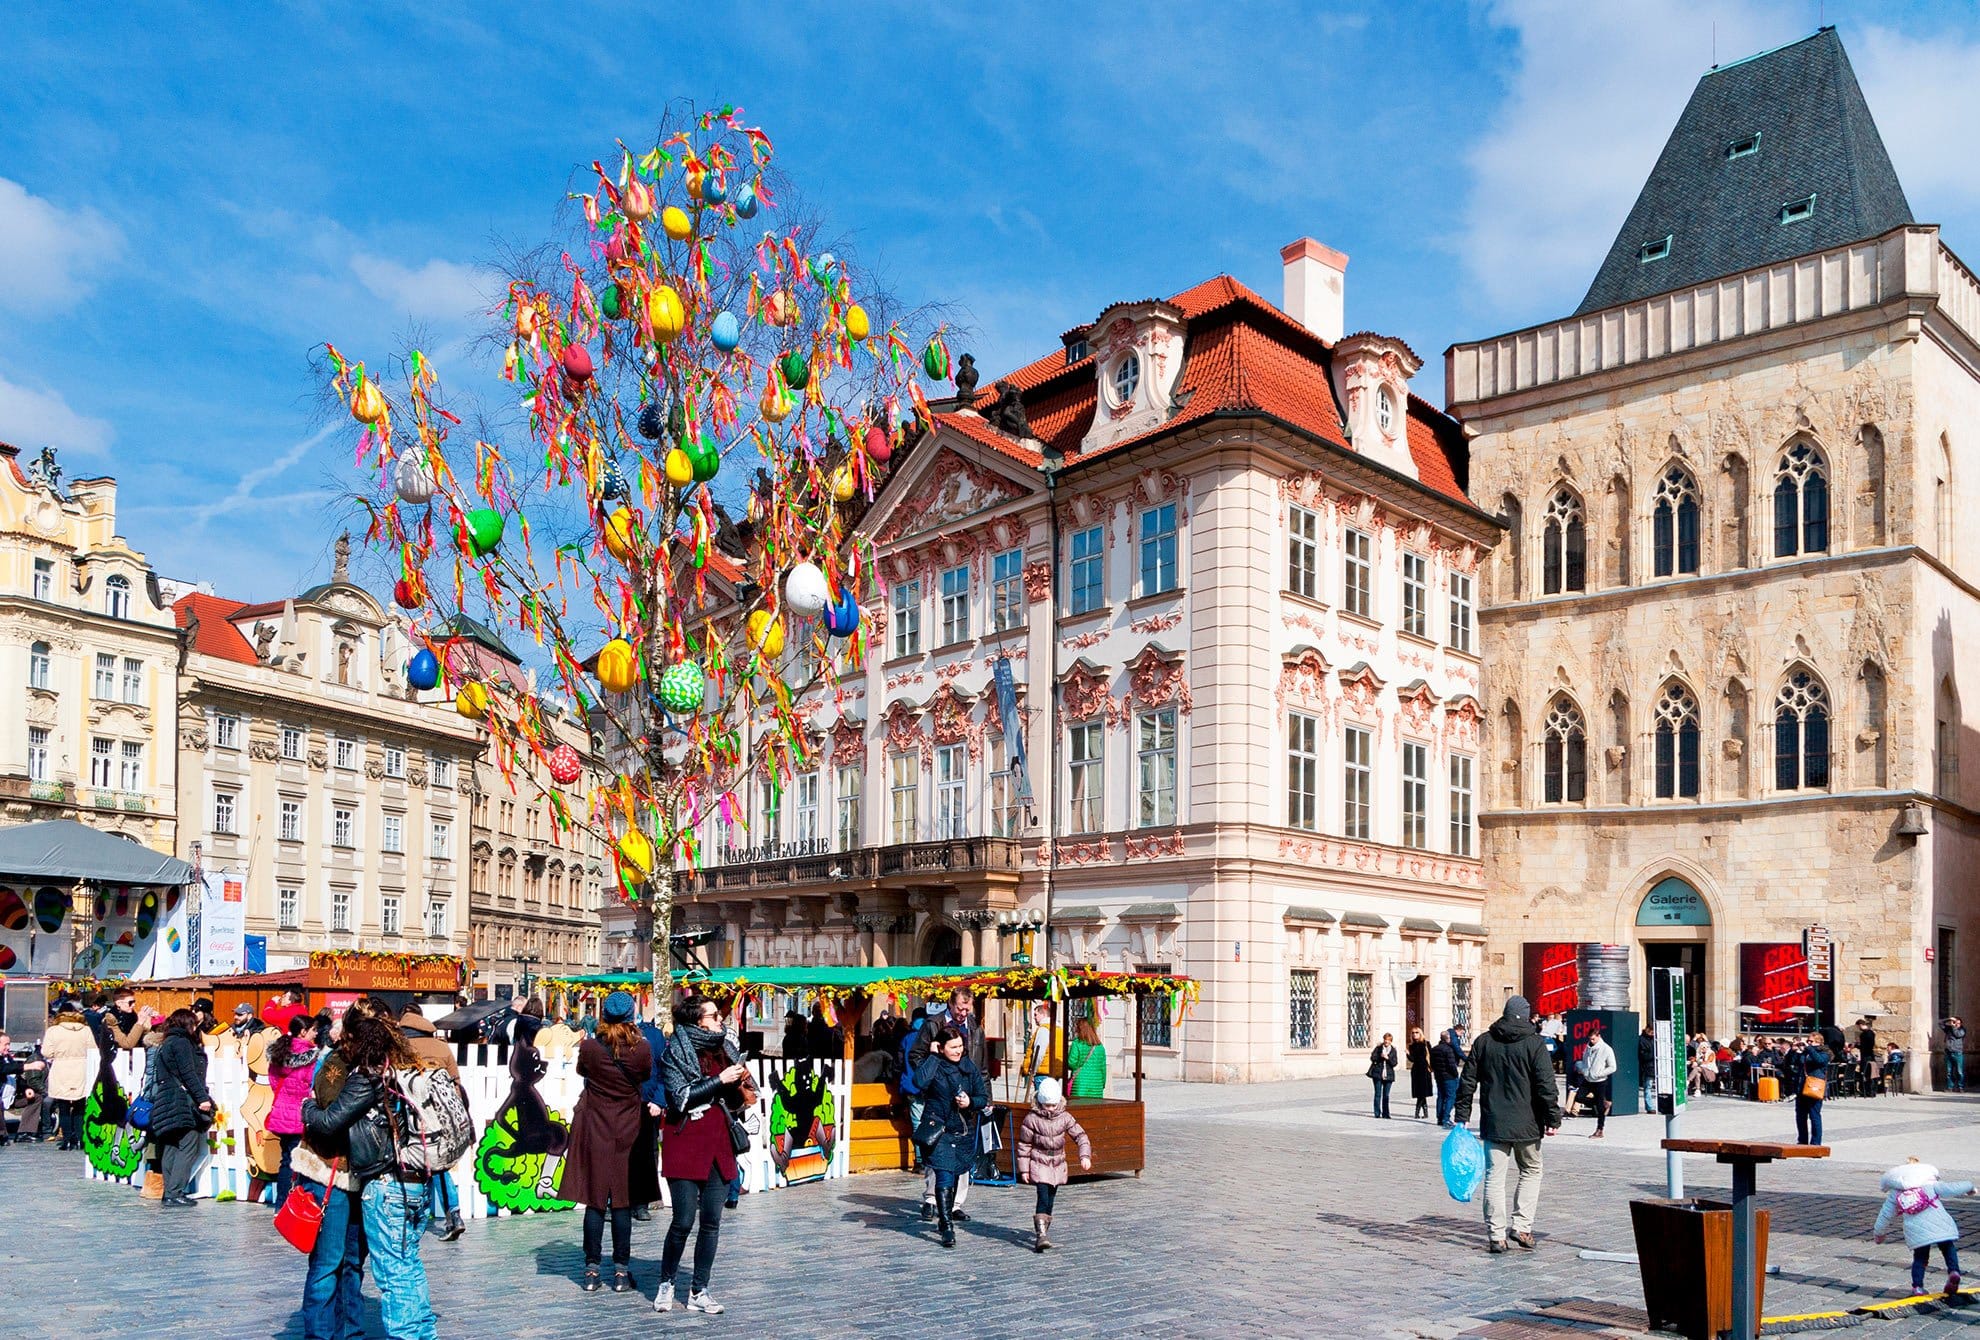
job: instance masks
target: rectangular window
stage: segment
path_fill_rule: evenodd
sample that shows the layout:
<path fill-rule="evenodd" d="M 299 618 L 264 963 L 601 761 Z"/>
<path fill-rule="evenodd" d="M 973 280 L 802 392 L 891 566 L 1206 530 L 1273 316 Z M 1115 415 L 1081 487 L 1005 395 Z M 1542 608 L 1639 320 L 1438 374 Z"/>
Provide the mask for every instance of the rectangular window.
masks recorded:
<path fill-rule="evenodd" d="M 893 589 L 893 653 L 896 658 L 919 654 L 921 647 L 921 584 L 917 579 L 897 584 Z"/>
<path fill-rule="evenodd" d="M 1177 518 L 1177 505 L 1171 503 L 1144 509 L 1140 515 L 1139 554 L 1139 593 L 1144 596 L 1174 591 L 1179 583 Z"/>
<path fill-rule="evenodd" d="M 330 898 L 331 907 L 330 930 L 335 931 L 348 932 L 351 928 L 352 904 L 352 893 L 345 889 L 332 889 Z"/>
<path fill-rule="evenodd" d="M 1639 249 L 1639 259 L 1643 264 L 1664 259 L 1669 256 L 1673 237 L 1667 234 L 1663 237 L 1643 244 Z"/>
<path fill-rule="evenodd" d="M 915 753 L 889 755 L 890 778 L 891 840 L 895 845 L 916 842 L 918 829 L 919 757 Z"/>
<path fill-rule="evenodd" d="M 32 587 L 32 597 L 39 601 L 51 601 L 53 596 L 54 565 L 53 560 L 45 558 L 36 558 L 33 562 Z"/>
<path fill-rule="evenodd" d="M 305 732 L 301 726 L 283 725 L 280 731 L 280 756 L 285 761 L 302 761 L 305 747 Z"/>
<path fill-rule="evenodd" d="M 1319 973 L 1313 969 L 1292 969 L 1290 973 L 1289 1007 L 1290 1027 L 1289 1047 L 1298 1050 L 1312 1049 L 1318 1045 L 1316 1024 L 1318 983 Z"/>
<path fill-rule="evenodd" d="M 141 742 L 125 741 L 121 745 L 118 789 L 129 794 L 144 791 L 143 766 L 143 746 Z"/>
<path fill-rule="evenodd" d="M 427 934 L 433 938 L 445 938 L 449 935 L 448 912 L 448 901 L 443 898 L 434 898 L 429 903 L 427 909 Z"/>
<path fill-rule="evenodd" d="M 102 738 L 93 738 L 91 742 L 90 769 L 90 786 L 105 790 L 111 789 L 113 776 L 113 758 L 112 741 Z"/>
<path fill-rule="evenodd" d="M 299 842 L 303 840 L 303 801 L 284 798 L 280 801 L 279 816 L 279 840 L 287 842 Z"/>
<path fill-rule="evenodd" d="M 1172 1023 L 1168 999 L 1161 996 L 1143 996 L 1137 998 L 1137 1022 L 1142 1042 L 1147 1046 L 1169 1048 L 1173 1046 Z M 1134 970 L 1141 974 L 1167 975 L 1172 971 L 1168 965 L 1139 964 Z"/>
<path fill-rule="evenodd" d="M 1469 857 L 1474 854 L 1475 840 L 1474 797 L 1474 760 L 1471 756 L 1454 754 L 1450 761 L 1450 805 L 1449 834 L 1451 855 Z"/>
<path fill-rule="evenodd" d="M 403 837 L 403 815 L 388 813 L 382 816 L 382 828 L 381 847 L 385 853 L 402 854 L 404 850 Z"/>
<path fill-rule="evenodd" d="M 1468 574 L 1450 573 L 1448 585 L 1449 601 L 1449 645 L 1454 650 L 1468 655 L 1473 651 L 1474 625 L 1473 582 Z"/>
<path fill-rule="evenodd" d="M 30 645 L 29 658 L 29 684 L 31 688 L 47 690 L 51 687 L 51 649 L 48 643 L 36 642 Z"/>
<path fill-rule="evenodd" d="M 1786 202 L 1779 208 L 1779 222 L 1784 225 L 1805 221 L 1813 217 L 1817 196 L 1812 193 L 1799 199 Z"/>
<path fill-rule="evenodd" d="M 999 731 L 990 736 L 990 829 L 992 836 L 1013 837 L 1017 835 L 1019 823 L 1019 808 L 1016 779 L 1011 769 L 1009 751 Z"/>
<path fill-rule="evenodd" d="M 212 832 L 222 835 L 237 835 L 237 795 L 229 791 L 216 791 L 214 795 Z"/>
<path fill-rule="evenodd" d="M 1067 831 L 1078 834 L 1101 832 L 1104 820 L 1103 763 L 1103 723 L 1095 721 L 1075 725 L 1069 729 L 1068 752 L 1070 775 Z"/>
<path fill-rule="evenodd" d="M 1176 822 L 1177 750 L 1177 714 L 1174 708 L 1141 714 L 1137 719 L 1136 756 L 1137 760 L 1136 823 L 1138 827 L 1168 826 Z"/>
<path fill-rule="evenodd" d="M 389 936 L 397 936 L 401 934 L 401 898 L 395 894 L 382 894 L 380 902 L 380 921 L 382 934 Z"/>
<path fill-rule="evenodd" d="M 1348 613 L 1370 618 L 1372 608 L 1372 536 L 1362 532 L 1350 530 L 1344 532 L 1343 607 Z"/>
<path fill-rule="evenodd" d="M 1366 1049 L 1371 1046 L 1371 1021 L 1373 986 L 1373 973 L 1349 973 L 1347 983 L 1347 1045 L 1350 1050 Z"/>
<path fill-rule="evenodd" d="M 968 640 L 970 636 L 970 570 L 966 565 L 943 570 L 940 575 L 942 643 L 948 645 Z"/>
<path fill-rule="evenodd" d="M 937 747 L 935 758 L 937 814 L 936 838 L 958 838 L 967 836 L 966 761 L 965 745 L 959 743 Z"/>
<path fill-rule="evenodd" d="M 1424 743 L 1405 741 L 1402 747 L 1402 846 L 1420 849 L 1427 847 L 1428 789 L 1428 747 Z"/>
<path fill-rule="evenodd" d="M 42 727 L 30 727 L 28 733 L 28 777 L 31 782 L 45 782 L 49 780 L 49 749 L 50 729 Z"/>
<path fill-rule="evenodd" d="M 141 659 L 126 657 L 122 663 L 122 702 L 132 705 L 141 705 L 144 700 L 144 665 Z"/>
<path fill-rule="evenodd" d="M 794 841 L 805 851 L 814 851 L 819 835 L 819 802 L 820 778 L 817 772 L 798 775 L 793 782 L 796 795 Z"/>
<path fill-rule="evenodd" d="M 94 697 L 107 701 L 115 699 L 117 684 L 117 657 L 107 653 L 98 653 L 95 657 Z"/>
<path fill-rule="evenodd" d="M 781 830 L 782 793 L 780 788 L 765 783 L 761 798 L 761 810 L 756 836 L 759 844 L 774 846 L 779 841 Z"/>
<path fill-rule="evenodd" d="M 294 886 L 279 886 L 277 892 L 278 904 L 277 911 L 278 929 L 291 930 L 300 928 L 301 889 Z"/>
<path fill-rule="evenodd" d="M 1295 712 L 1288 716 L 1288 743 L 1287 826 L 1309 830 L 1317 829 L 1318 781 L 1319 759 L 1318 754 L 1319 720 L 1311 715 Z"/>
<path fill-rule="evenodd" d="M 1105 603 L 1104 582 L 1104 527 L 1096 525 L 1073 533 L 1069 541 L 1067 613 L 1075 615 L 1086 613 L 1099 608 Z"/>
<path fill-rule="evenodd" d="M 431 764 L 431 783 L 435 788 L 450 789 L 454 786 L 454 759 L 449 755 L 433 755 L 430 760 Z"/>
<path fill-rule="evenodd" d="M 239 748 L 240 718 L 232 714 L 215 714 L 213 721 L 213 743 L 217 748 L 235 749 Z"/>
<path fill-rule="evenodd" d="M 837 839 L 837 850 L 849 852 L 855 850 L 863 844 L 861 805 L 863 773 L 857 765 L 838 768 L 835 775 L 835 796 Z"/>
<path fill-rule="evenodd" d="M 1318 567 L 1320 519 L 1318 514 L 1308 509 L 1294 506 L 1288 509 L 1288 563 L 1286 585 L 1288 590 L 1311 599 L 1318 599 Z"/>
<path fill-rule="evenodd" d="M 1748 136 L 1729 142 L 1725 151 L 1725 157 L 1730 160 L 1752 155 L 1759 151 L 1762 137 L 1761 133 L 1756 132 Z"/>
<path fill-rule="evenodd" d="M 354 770 L 356 766 L 356 749 L 354 740 L 339 738 L 334 742 L 335 767 L 342 770 Z"/>
<path fill-rule="evenodd" d="M 1460 1030 L 1464 1035 L 1469 1036 L 1472 1030 L 1473 994 L 1473 978 L 1458 977 L 1452 979 L 1452 1003 L 1451 1014 L 1453 1026 Z"/>
<path fill-rule="evenodd" d="M 406 771 L 406 754 L 402 746 L 387 745 L 384 756 L 386 776 L 392 778 L 404 778 Z"/>
<path fill-rule="evenodd" d="M 1364 839 L 1370 838 L 1372 784 L 1372 732 L 1364 728 L 1349 726 L 1344 733 L 1344 837 Z"/>
<path fill-rule="evenodd" d="M 351 807 L 337 806 L 333 808 L 332 845 L 341 848 L 350 848 L 354 846 L 355 826 L 355 812 Z"/>
<path fill-rule="evenodd" d="M 1014 549 L 995 554 L 992 560 L 992 582 L 989 612 L 991 631 L 1000 632 L 1019 627 L 1024 623 L 1025 609 L 1022 568 L 1023 555 L 1021 550 Z"/>
<path fill-rule="evenodd" d="M 1405 552 L 1402 557 L 1402 577 L 1403 599 L 1402 631 L 1418 637 L 1427 637 L 1428 615 L 1428 559 L 1420 554 Z"/>

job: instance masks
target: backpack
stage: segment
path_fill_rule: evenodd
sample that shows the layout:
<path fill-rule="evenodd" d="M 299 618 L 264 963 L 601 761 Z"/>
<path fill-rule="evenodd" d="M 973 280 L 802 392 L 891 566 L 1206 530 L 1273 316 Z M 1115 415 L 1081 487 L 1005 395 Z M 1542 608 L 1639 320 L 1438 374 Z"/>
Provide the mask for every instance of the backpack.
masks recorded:
<path fill-rule="evenodd" d="M 155 1100 L 156 1078 L 156 1055 L 163 1047 L 146 1048 L 146 1060 L 141 1090 L 138 1096 L 127 1104 L 127 1125 L 138 1130 L 147 1130 L 150 1126 Z"/>
<path fill-rule="evenodd" d="M 429 1177 L 451 1170 L 475 1140 L 475 1126 L 468 1109 L 467 1095 L 459 1080 L 443 1067 L 394 1072 L 388 1078 L 388 1098 L 393 1134 L 394 1160 L 401 1173 L 411 1177 Z"/>
<path fill-rule="evenodd" d="M 900 1072 L 899 1088 L 901 1093 L 908 1096 L 919 1096 L 920 1090 L 910 1057 L 910 1052 L 921 1035 L 923 1029 L 917 1028 L 908 1032 L 901 1041 L 898 1053 Z"/>

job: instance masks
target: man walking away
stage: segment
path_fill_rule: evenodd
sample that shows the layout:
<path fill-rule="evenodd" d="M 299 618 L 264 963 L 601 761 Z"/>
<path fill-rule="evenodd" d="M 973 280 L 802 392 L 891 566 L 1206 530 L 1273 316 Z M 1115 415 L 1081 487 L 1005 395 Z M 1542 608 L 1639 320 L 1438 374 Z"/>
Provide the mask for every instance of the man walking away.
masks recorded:
<path fill-rule="evenodd" d="M 1874 1096 L 1877 1092 L 1877 1065 L 1876 1036 L 1871 1018 L 1866 1016 L 1858 1020 L 1857 1042 L 1859 1073 L 1859 1091 L 1864 1096 Z"/>
<path fill-rule="evenodd" d="M 1965 1044 L 1967 1033 L 1960 1018 L 1953 1015 L 1944 1021 L 1946 1068 L 1946 1087 L 1948 1092 L 1965 1093 Z"/>
<path fill-rule="evenodd" d="M 1641 1111 L 1648 1113 L 1656 1111 L 1656 1048 L 1655 1037 L 1652 1027 L 1646 1024 L 1641 1031 L 1637 1042 Z"/>
<path fill-rule="evenodd" d="M 1480 1135 L 1488 1150 L 1483 1205 L 1488 1228 L 1488 1250 L 1495 1255 L 1507 1251 L 1509 1242 L 1529 1251 L 1536 1245 L 1532 1230 L 1538 1204 L 1542 1173 L 1542 1139 L 1560 1129 L 1562 1117 L 1546 1047 L 1532 1023 L 1530 1006 L 1525 998 L 1513 995 L 1506 1003 L 1500 1019 L 1471 1046 L 1456 1100 L 1455 1121 L 1468 1125 L 1475 1096 L 1481 1106 Z M 1508 1216 L 1507 1182 L 1509 1166 L 1516 1169 Z"/>
<path fill-rule="evenodd" d="M 1582 1055 L 1582 1084 L 1572 1107 L 1578 1106 L 1581 1096 L 1586 1095 L 1594 1106 L 1597 1124 L 1590 1138 L 1602 1138 L 1605 1133 L 1606 1116 L 1612 1104 L 1612 1079 L 1618 1067 L 1617 1055 L 1601 1034 L 1600 1024 L 1591 1024 L 1591 1032 Z"/>
<path fill-rule="evenodd" d="M 1439 1127 L 1447 1128 L 1452 1125 L 1452 1112 L 1462 1068 L 1463 1060 L 1455 1041 L 1454 1030 L 1445 1030 L 1431 1050 L 1431 1068 L 1436 1087 L 1436 1116 Z"/>

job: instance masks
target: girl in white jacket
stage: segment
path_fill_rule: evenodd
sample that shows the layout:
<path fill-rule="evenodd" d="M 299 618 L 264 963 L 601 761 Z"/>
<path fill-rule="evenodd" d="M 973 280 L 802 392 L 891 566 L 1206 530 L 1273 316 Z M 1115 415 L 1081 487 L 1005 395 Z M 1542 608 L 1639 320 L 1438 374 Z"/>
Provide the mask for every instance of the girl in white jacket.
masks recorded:
<path fill-rule="evenodd" d="M 1923 1293 L 1925 1269 L 1933 1246 L 1939 1246 L 1947 1269 L 1946 1296 L 1957 1294 L 1961 1279 L 1957 1251 L 1958 1227 L 1942 1202 L 1945 1196 L 1975 1194 L 1974 1182 L 1940 1182 L 1938 1170 L 1914 1158 L 1884 1174 L 1880 1187 L 1888 1194 L 1873 1229 L 1874 1241 L 1884 1243 L 1893 1218 L 1902 1216 L 1906 1244 L 1912 1248 L 1911 1282 L 1914 1294 Z"/>

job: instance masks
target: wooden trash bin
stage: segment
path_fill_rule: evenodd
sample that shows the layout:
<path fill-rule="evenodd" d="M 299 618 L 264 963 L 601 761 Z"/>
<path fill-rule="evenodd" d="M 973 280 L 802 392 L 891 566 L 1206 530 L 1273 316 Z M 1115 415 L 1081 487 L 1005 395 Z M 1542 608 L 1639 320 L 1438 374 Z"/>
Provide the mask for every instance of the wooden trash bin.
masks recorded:
<path fill-rule="evenodd" d="M 1699 1198 L 1675 1199 L 1632 1199 L 1630 1209 L 1650 1329 L 1671 1325 L 1692 1340 L 1714 1340 L 1732 1327 L 1733 1221 L 1731 1204 Z M 1769 1212 L 1760 1210 L 1755 1213 L 1756 1227 L 1753 1315 L 1760 1316 L 1767 1255 Z"/>

